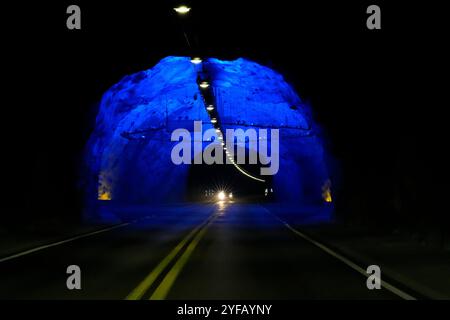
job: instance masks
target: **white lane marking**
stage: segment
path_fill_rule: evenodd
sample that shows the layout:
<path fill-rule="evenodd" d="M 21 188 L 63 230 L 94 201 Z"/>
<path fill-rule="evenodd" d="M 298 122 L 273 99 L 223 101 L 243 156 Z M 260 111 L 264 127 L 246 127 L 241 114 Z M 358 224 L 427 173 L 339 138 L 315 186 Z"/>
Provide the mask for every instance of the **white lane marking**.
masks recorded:
<path fill-rule="evenodd" d="M 49 248 L 64 244 L 70 242 L 80 239 L 92 236 L 97 234 L 102 233 L 126 226 L 134 222 L 135 221 L 131 222 L 128 222 L 95 231 L 89 233 L 76 236 L 69 238 L 68 239 L 44 245 L 31 249 L 15 254 L 2 258 L 0 258 L 0 263 L 3 262 L 7 261 L 20 257 L 36 252 Z"/>
<path fill-rule="evenodd" d="M 366 270 L 339 254 L 335 252 L 329 248 L 306 235 L 290 226 L 289 224 L 267 210 L 270 213 L 278 220 L 293 232 L 301 237 L 305 240 L 311 243 L 324 251 L 347 265 L 361 274 L 367 277 L 370 276 L 366 272 Z M 381 285 L 394 294 L 406 300 L 417 300 L 416 298 L 410 295 L 399 289 L 387 282 L 381 279 Z"/>
<path fill-rule="evenodd" d="M 137 219 L 111 227 L 106 228 L 95 231 L 89 233 L 76 236 L 57 242 L 41 246 L 31 249 L 15 254 L 2 258 L 0 258 L 0 263 L 14 259 L 23 256 L 39 251 L 49 248 L 67 243 L 73 241 L 87 237 L 97 234 L 109 231 L 126 226 L 139 221 L 151 218 L 151 216 L 147 216 L 141 219 Z M 189 209 L 197 205 L 193 204 L 186 207 Z"/>

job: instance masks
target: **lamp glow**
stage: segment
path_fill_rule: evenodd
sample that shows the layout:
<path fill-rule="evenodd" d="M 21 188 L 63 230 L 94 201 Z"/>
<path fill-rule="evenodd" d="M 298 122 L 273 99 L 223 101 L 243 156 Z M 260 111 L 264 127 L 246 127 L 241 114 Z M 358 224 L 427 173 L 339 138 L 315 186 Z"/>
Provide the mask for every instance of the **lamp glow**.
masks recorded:
<path fill-rule="evenodd" d="M 191 62 L 194 64 L 200 64 L 202 61 L 202 59 L 198 57 L 195 57 L 191 59 Z"/>
<path fill-rule="evenodd" d="M 188 13 L 191 9 L 191 8 L 184 5 L 182 5 L 173 9 L 175 10 L 175 11 L 180 14 L 184 14 Z"/>
<path fill-rule="evenodd" d="M 199 86 L 203 89 L 205 89 L 209 87 L 209 83 L 206 81 L 202 81 Z"/>

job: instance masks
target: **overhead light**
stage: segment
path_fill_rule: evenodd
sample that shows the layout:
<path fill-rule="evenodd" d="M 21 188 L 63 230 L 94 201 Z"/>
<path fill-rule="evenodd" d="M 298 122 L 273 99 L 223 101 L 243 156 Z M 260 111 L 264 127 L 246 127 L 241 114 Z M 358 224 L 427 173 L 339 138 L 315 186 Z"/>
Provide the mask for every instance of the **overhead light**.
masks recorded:
<path fill-rule="evenodd" d="M 226 151 L 228 149 L 226 147 L 222 147 L 224 148 L 222 149 Z M 224 145 L 223 143 L 222 145 Z"/>
<path fill-rule="evenodd" d="M 175 11 L 180 14 L 184 14 L 188 13 L 191 9 L 191 8 L 184 5 L 182 5 L 173 9 L 175 10 Z"/>
<path fill-rule="evenodd" d="M 208 111 L 210 111 L 214 110 L 214 106 L 213 105 L 209 105 L 207 108 Z"/>
<path fill-rule="evenodd" d="M 195 57 L 191 59 L 191 62 L 194 64 L 200 64 L 202 61 L 202 59 L 198 57 Z"/>
<path fill-rule="evenodd" d="M 220 133 L 221 132 L 220 129 L 216 129 L 216 131 L 215 129 L 216 133 Z"/>
<path fill-rule="evenodd" d="M 213 118 L 212 120 L 211 118 L 211 123 L 215 124 L 216 122 L 217 124 L 217 119 Z"/>
<path fill-rule="evenodd" d="M 209 83 L 206 81 L 202 81 L 199 86 L 204 89 L 208 88 L 209 87 Z"/>

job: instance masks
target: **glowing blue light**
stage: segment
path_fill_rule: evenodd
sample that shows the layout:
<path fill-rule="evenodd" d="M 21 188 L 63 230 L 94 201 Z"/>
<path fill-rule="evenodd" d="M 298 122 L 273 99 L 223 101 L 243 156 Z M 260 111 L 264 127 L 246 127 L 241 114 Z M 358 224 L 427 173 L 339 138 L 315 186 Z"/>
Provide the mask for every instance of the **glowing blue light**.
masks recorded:
<path fill-rule="evenodd" d="M 215 128 L 208 113 L 210 106 L 205 106 L 203 99 L 199 99 L 201 86 L 197 82 L 197 74 L 190 57 L 166 57 L 152 68 L 123 78 L 103 95 L 96 121 L 95 129 L 89 140 L 85 162 L 88 171 L 85 178 L 88 192 L 98 199 L 98 190 L 111 196 L 111 200 L 129 203 L 141 203 L 159 201 L 183 201 L 189 165 L 176 166 L 171 163 L 170 154 L 173 145 L 170 141 L 170 132 L 176 128 L 185 128 L 191 132 L 193 120 L 200 120 L 205 124 L 204 129 Z M 214 107 L 218 111 L 223 132 L 228 128 L 246 130 L 251 123 L 257 128 L 280 127 L 280 170 L 272 179 L 278 200 L 289 202 L 322 202 L 322 185 L 328 178 L 324 150 L 320 139 L 313 134 L 308 135 L 308 130 L 314 126 L 309 116 L 309 108 L 280 74 L 271 69 L 245 59 L 226 61 L 207 59 L 202 64 L 214 85 L 214 91 L 220 98 Z M 234 162 L 226 149 L 230 162 Z"/>

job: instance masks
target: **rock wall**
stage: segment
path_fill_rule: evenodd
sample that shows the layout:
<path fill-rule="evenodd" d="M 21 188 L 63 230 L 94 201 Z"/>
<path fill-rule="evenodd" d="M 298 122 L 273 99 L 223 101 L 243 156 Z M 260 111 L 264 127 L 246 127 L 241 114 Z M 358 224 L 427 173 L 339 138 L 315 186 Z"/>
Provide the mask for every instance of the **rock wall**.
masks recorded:
<path fill-rule="evenodd" d="M 151 69 L 125 77 L 104 94 L 96 121 L 96 127 L 88 142 L 86 157 L 86 179 L 90 181 L 87 198 L 130 203 L 181 201 L 185 190 L 189 165 L 173 166 L 170 156 L 174 142 L 170 142 L 170 134 L 174 128 L 186 128 L 192 131 L 194 119 L 205 122 L 204 129 L 210 128 L 208 116 L 196 82 L 198 67 L 185 57 L 166 57 Z M 224 61 L 209 59 L 203 63 L 203 67 L 210 75 L 223 128 L 280 127 L 280 169 L 273 181 L 280 201 L 319 201 L 321 197 L 321 186 L 327 178 L 323 149 L 319 140 L 315 135 L 307 107 L 280 74 L 268 68 L 247 60 Z"/>

